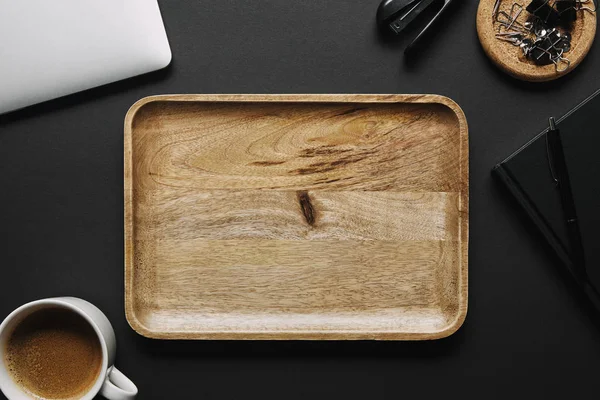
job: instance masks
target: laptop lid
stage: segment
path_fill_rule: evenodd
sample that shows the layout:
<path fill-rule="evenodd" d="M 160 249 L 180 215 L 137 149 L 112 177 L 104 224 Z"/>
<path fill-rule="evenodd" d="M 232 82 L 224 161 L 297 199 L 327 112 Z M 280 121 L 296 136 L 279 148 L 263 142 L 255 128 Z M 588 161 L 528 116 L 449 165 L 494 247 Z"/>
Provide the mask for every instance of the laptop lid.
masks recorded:
<path fill-rule="evenodd" d="M 171 53 L 157 0 L 114 0 L 92 1 L 70 0 L 0 0 L 0 114 L 69 94 L 166 67 L 171 62 Z"/>

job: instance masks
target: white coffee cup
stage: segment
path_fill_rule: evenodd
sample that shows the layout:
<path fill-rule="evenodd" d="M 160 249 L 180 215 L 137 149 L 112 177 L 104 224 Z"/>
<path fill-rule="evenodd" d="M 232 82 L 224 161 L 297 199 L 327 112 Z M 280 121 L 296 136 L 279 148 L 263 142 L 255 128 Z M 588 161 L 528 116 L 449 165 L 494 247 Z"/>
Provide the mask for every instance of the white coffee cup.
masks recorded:
<path fill-rule="evenodd" d="M 14 329 L 25 317 L 34 312 L 46 308 L 62 308 L 70 310 L 78 314 L 87 320 L 98 336 L 101 346 L 103 355 L 101 372 L 93 386 L 82 396 L 80 400 L 92 400 L 98 393 L 110 400 L 128 400 L 135 399 L 138 391 L 134 383 L 122 373 L 114 367 L 114 363 L 116 352 L 116 340 L 114 331 L 108 319 L 97 307 L 82 299 L 71 297 L 60 297 L 40 300 L 28 303 L 13 311 L 0 325 L 0 389 L 9 400 L 36 400 L 31 395 L 23 391 L 12 379 L 5 364 L 5 354 L 7 342 Z"/>

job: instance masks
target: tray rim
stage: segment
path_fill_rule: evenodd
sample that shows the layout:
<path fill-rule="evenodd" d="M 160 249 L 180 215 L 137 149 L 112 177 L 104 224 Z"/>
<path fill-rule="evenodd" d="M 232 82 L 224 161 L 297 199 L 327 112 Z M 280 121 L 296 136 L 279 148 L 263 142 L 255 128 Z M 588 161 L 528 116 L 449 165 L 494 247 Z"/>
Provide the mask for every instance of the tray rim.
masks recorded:
<path fill-rule="evenodd" d="M 124 267 L 125 314 L 127 322 L 134 331 L 146 338 L 176 340 L 431 340 L 445 338 L 455 333 L 463 324 L 466 318 L 468 307 L 468 255 L 469 233 L 469 158 L 468 127 L 466 117 L 460 106 L 453 100 L 445 96 L 433 94 L 166 94 L 145 97 L 134 103 L 127 112 L 124 121 Z M 133 155 L 132 144 L 133 122 L 138 111 L 146 105 L 153 102 L 208 102 L 319 103 L 381 103 L 440 104 L 450 109 L 458 119 L 460 143 L 459 148 L 461 189 L 459 199 L 459 249 L 459 273 L 457 314 L 453 321 L 438 331 L 428 332 L 351 331 L 273 331 L 269 332 L 241 331 L 218 332 L 212 331 L 174 331 L 154 330 L 144 325 L 137 316 L 134 307 L 133 273 L 134 239 L 133 206 Z"/>

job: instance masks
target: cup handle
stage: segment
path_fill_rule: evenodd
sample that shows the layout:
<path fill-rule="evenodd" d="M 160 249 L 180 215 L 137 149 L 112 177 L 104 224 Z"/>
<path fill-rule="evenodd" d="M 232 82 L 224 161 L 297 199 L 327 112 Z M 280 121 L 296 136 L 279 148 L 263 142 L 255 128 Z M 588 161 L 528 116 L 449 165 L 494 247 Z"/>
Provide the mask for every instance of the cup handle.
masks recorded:
<path fill-rule="evenodd" d="M 103 386 L 101 387 L 100 394 L 110 400 L 132 400 L 136 397 L 138 390 L 135 384 L 121 372 L 117 368 L 113 366 L 108 373 Z"/>

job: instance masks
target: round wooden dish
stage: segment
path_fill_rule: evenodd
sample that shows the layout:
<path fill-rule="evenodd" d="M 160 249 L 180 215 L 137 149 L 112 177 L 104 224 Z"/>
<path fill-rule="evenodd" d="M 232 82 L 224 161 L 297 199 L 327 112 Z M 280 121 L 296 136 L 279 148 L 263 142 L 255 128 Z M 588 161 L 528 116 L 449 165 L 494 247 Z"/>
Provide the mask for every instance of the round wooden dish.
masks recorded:
<path fill-rule="evenodd" d="M 510 43 L 500 40 L 495 37 L 499 24 L 493 24 L 492 15 L 496 0 L 480 0 L 477 16 L 477 28 L 479 39 L 487 55 L 497 66 L 510 75 L 521 80 L 537 82 L 553 80 L 565 75 L 571 71 L 582 61 L 589 51 L 593 42 L 596 31 L 596 14 L 588 11 L 581 10 L 577 12 L 577 18 L 571 31 L 572 37 L 571 50 L 564 55 L 570 62 L 570 66 L 565 71 L 557 72 L 554 64 L 539 66 L 526 58 L 520 48 Z M 502 0 L 500 9 L 509 13 L 515 0 Z M 517 21 L 524 23 L 530 14 L 524 9 Z M 529 4 L 530 0 L 524 0 L 518 3 L 525 7 Z"/>

